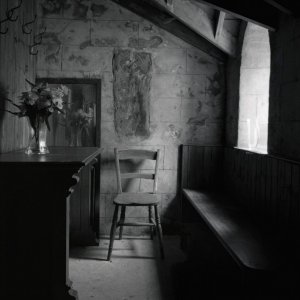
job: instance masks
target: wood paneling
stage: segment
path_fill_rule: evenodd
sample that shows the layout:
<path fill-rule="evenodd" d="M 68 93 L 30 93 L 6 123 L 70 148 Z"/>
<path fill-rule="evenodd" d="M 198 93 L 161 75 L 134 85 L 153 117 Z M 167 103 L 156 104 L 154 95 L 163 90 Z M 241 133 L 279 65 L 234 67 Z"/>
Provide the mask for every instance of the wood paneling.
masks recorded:
<path fill-rule="evenodd" d="M 280 230 L 287 227 L 292 228 L 299 228 L 300 218 L 300 163 L 276 157 L 269 155 L 265 155 L 232 148 L 226 148 L 215 146 L 183 146 L 182 173 L 182 187 L 192 189 L 206 188 L 215 190 L 223 188 L 225 192 L 232 196 L 243 206 L 248 209 L 255 219 L 270 222 L 270 225 L 275 225 Z"/>
<path fill-rule="evenodd" d="M 0 83 L 1 95 L 5 94 L 17 104 L 18 98 L 22 92 L 29 89 L 26 83 L 25 79 L 35 82 L 35 70 L 36 56 L 29 55 L 29 46 L 32 40 L 35 30 L 29 35 L 22 33 L 22 24 L 33 20 L 36 9 L 34 0 L 27 0 L 22 3 L 20 9 L 16 10 L 14 16 L 18 16 L 18 19 L 15 23 L 10 21 L 2 24 L 1 30 L 8 28 L 7 34 L 0 34 Z M 6 152 L 25 147 L 27 145 L 28 133 L 27 119 L 23 118 L 21 119 L 0 110 L 0 153 Z M 0 0 L 0 20 L 4 20 L 6 10 L 18 5 L 18 0 L 9 1 L 5 0 Z M 13 106 L 0 98 L 0 108 L 14 110 Z"/>
<path fill-rule="evenodd" d="M 200 188 L 212 188 L 220 185 L 220 181 L 222 172 L 223 148 L 218 146 L 192 146 L 184 145 L 182 149 L 183 153 L 182 172 L 182 187 L 185 188 L 195 189 Z"/>
<path fill-rule="evenodd" d="M 300 217 L 299 204 L 300 200 L 299 196 L 300 184 L 300 163 L 287 160 L 267 155 L 258 154 L 237 149 L 227 148 L 225 150 L 224 171 L 225 169 L 224 177 L 225 185 L 228 192 L 233 193 L 236 199 L 243 205 L 253 212 L 258 217 L 270 217 L 270 220 L 280 227 L 292 227 L 299 226 Z"/>

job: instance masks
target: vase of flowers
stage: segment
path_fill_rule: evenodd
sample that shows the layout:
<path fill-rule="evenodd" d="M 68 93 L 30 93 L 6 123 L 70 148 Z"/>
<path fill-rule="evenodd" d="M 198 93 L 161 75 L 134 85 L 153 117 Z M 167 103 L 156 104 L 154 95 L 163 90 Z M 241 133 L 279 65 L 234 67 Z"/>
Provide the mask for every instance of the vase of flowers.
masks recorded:
<path fill-rule="evenodd" d="M 49 153 L 47 145 L 47 130 L 51 131 L 48 118 L 53 112 L 64 113 L 63 108 L 63 97 L 68 91 L 63 85 L 59 88 L 52 88 L 48 87 L 47 83 L 40 83 L 36 85 L 26 80 L 31 85 L 31 91 L 23 92 L 20 98 L 20 104 L 15 104 L 11 99 L 5 99 L 20 110 L 17 112 L 13 112 L 7 109 L 6 111 L 19 117 L 27 117 L 28 123 L 30 126 L 30 130 L 28 146 L 25 150 L 25 154 L 44 154 Z"/>
<path fill-rule="evenodd" d="M 28 145 L 24 152 L 27 154 L 34 154 L 32 153 L 40 154 L 44 154 L 49 153 L 49 150 L 47 146 L 47 133 L 48 127 L 47 129 L 46 123 L 41 116 L 37 116 L 36 120 L 34 120 L 35 124 L 32 124 L 32 120 L 28 117 L 27 118 L 29 126 L 29 132 Z"/>

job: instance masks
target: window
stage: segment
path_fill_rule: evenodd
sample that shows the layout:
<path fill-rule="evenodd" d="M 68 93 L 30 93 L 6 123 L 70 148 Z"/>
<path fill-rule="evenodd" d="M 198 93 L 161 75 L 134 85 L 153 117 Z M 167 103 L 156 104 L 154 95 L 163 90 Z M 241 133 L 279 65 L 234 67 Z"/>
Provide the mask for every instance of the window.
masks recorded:
<path fill-rule="evenodd" d="M 238 136 L 238 148 L 240 148 L 267 153 L 268 131 L 269 94 L 270 62 L 270 47 L 268 30 L 254 24 L 248 22 L 244 37 L 242 52 L 240 79 L 240 90 Z"/>

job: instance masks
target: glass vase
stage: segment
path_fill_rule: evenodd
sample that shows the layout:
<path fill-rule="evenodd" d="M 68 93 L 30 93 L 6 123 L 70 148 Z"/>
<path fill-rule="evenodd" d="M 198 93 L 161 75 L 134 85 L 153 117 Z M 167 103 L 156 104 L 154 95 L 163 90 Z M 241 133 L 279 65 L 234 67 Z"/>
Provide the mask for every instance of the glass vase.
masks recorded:
<path fill-rule="evenodd" d="M 42 118 L 37 118 L 37 122 L 32 122 L 28 117 L 29 131 L 30 129 L 29 136 L 28 145 L 25 151 L 26 154 L 45 154 L 49 153 L 49 150 L 47 146 L 47 133 L 48 129 L 46 125 L 45 120 Z"/>

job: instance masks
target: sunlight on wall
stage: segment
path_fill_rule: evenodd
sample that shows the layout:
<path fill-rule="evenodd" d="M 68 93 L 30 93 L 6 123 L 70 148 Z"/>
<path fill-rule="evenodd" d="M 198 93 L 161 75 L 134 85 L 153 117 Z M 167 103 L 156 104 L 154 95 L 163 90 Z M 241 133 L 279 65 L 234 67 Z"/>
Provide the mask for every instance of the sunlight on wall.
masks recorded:
<path fill-rule="evenodd" d="M 269 93 L 270 63 L 270 47 L 268 30 L 254 24 L 248 23 L 245 34 L 242 51 L 242 56 L 240 78 L 240 91 L 239 114 L 238 143 L 238 148 L 242 148 L 262 152 L 267 152 L 268 132 Z"/>

